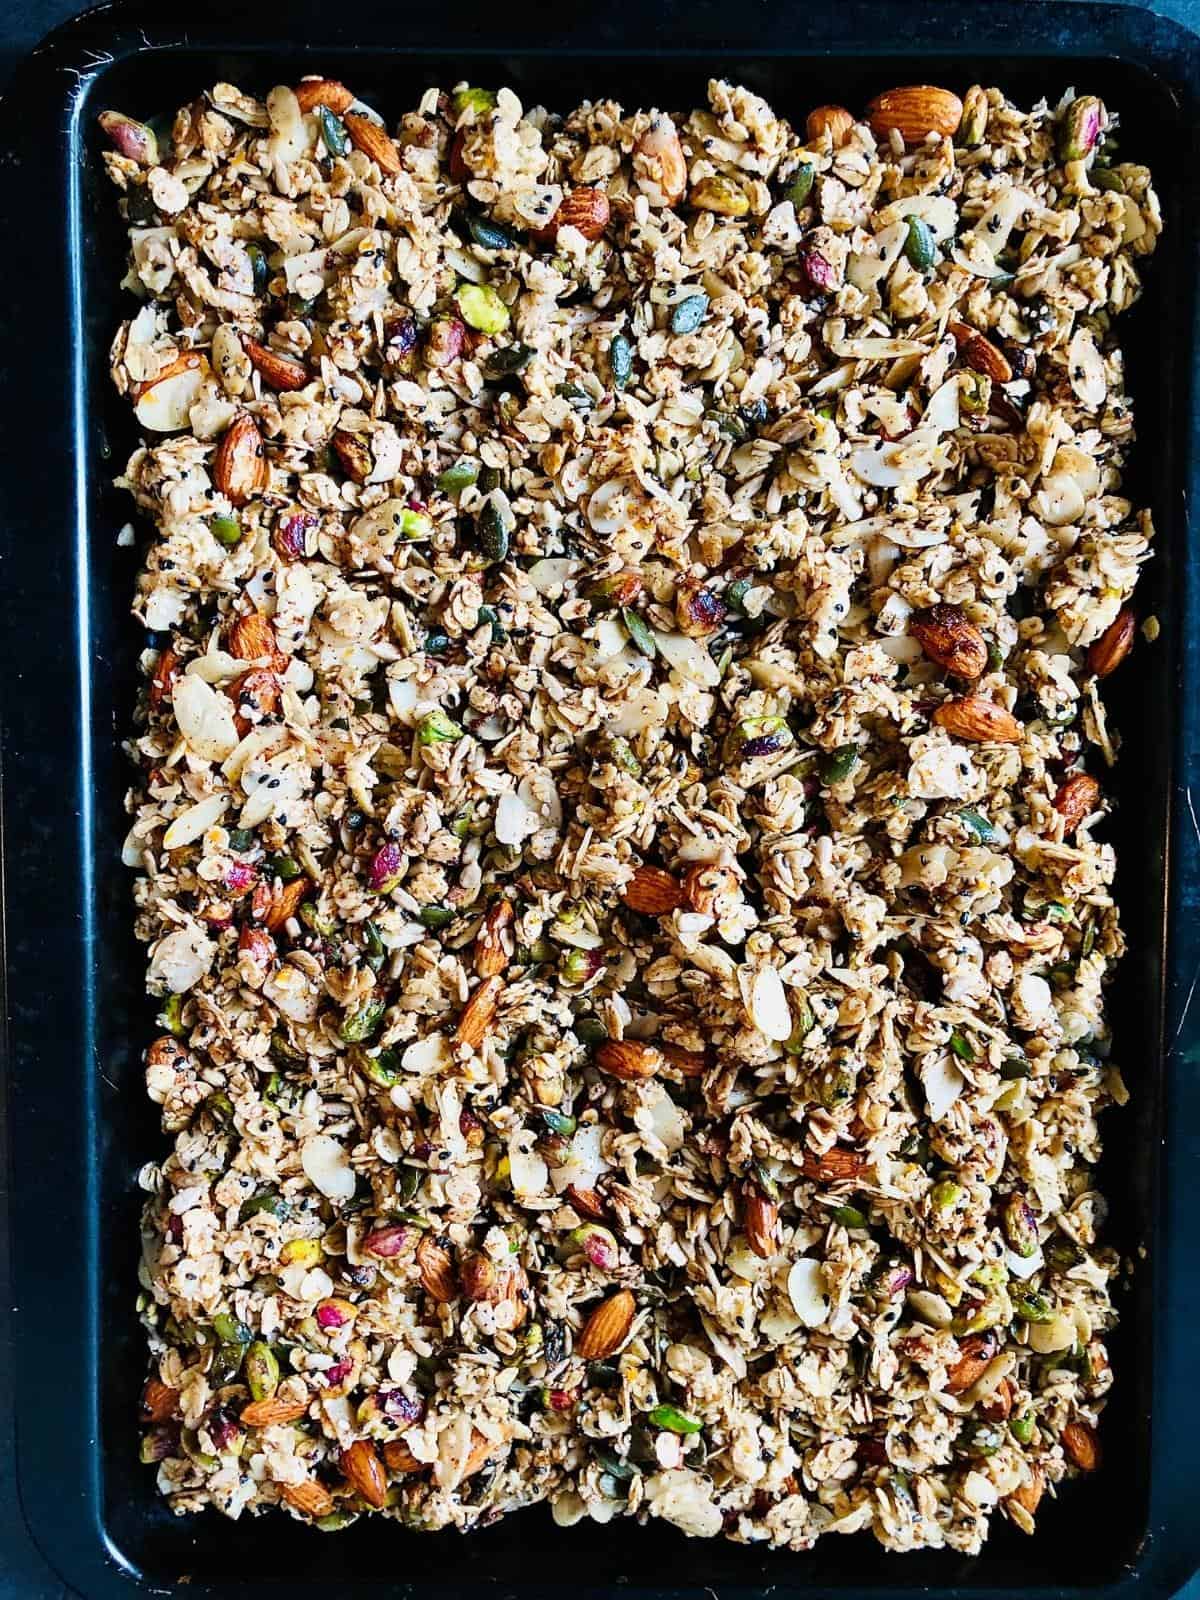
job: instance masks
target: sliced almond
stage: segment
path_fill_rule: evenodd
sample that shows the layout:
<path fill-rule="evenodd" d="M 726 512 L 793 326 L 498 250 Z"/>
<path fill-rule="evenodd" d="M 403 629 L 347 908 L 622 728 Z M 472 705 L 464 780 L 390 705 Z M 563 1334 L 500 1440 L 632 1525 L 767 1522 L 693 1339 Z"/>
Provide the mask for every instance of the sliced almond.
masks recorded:
<path fill-rule="evenodd" d="M 636 1304 L 633 1294 L 627 1290 L 621 1290 L 611 1296 L 592 1311 L 575 1343 L 575 1352 L 581 1358 L 589 1361 L 606 1359 L 618 1349 L 628 1335 L 636 1313 Z"/>
<path fill-rule="evenodd" d="M 376 164 L 385 175 L 392 176 L 398 175 L 403 168 L 397 146 L 381 126 L 365 115 L 348 112 L 343 119 L 354 146 Z"/>
<path fill-rule="evenodd" d="M 687 185 L 687 166 L 678 133 L 672 120 L 664 114 L 658 114 L 638 140 L 634 150 L 634 172 L 639 188 L 647 197 L 652 205 L 674 206 L 682 197 Z"/>
<path fill-rule="evenodd" d="M 135 415 L 142 426 L 154 432 L 167 433 L 179 431 L 190 427 L 190 412 L 211 372 L 208 362 L 197 352 L 187 352 L 179 356 L 153 380 L 139 386 L 135 393 Z"/>
<path fill-rule="evenodd" d="M 470 997 L 460 1018 L 455 1036 L 458 1043 L 477 1049 L 481 1045 L 496 1014 L 504 984 L 502 976 L 496 975 L 484 979 Z"/>
<path fill-rule="evenodd" d="M 268 472 L 263 438 L 256 422 L 248 413 L 241 412 L 222 435 L 213 459 L 213 481 L 216 488 L 235 506 L 242 506 L 265 487 Z"/>

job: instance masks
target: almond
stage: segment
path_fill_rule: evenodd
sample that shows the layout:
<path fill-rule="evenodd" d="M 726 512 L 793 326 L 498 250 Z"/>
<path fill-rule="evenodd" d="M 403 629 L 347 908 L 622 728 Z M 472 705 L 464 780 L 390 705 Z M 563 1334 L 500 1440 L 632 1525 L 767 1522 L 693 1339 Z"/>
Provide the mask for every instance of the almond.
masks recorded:
<path fill-rule="evenodd" d="M 1054 810 L 1062 816 L 1064 837 L 1069 837 L 1083 821 L 1098 805 L 1101 793 L 1100 786 L 1096 779 L 1085 773 L 1076 773 L 1068 778 L 1058 789 L 1053 802 Z"/>
<path fill-rule="evenodd" d="M 282 354 L 243 335 L 241 341 L 246 354 L 253 366 L 273 389 L 281 391 L 295 391 L 303 388 L 311 381 L 309 372 L 301 362 Z"/>
<path fill-rule="evenodd" d="M 520 1300 L 529 1286 L 524 1269 L 515 1261 L 499 1263 L 482 1252 L 473 1252 L 463 1257 L 459 1275 L 463 1297 L 473 1302 L 497 1306 L 505 1300 Z"/>
<path fill-rule="evenodd" d="M 506 900 L 500 900 L 490 908 L 477 935 L 474 948 L 474 965 L 476 974 L 482 978 L 494 977 L 505 971 L 512 958 L 512 942 L 509 930 L 514 920 L 513 904 Z"/>
<path fill-rule="evenodd" d="M 156 1378 L 151 1378 L 144 1386 L 141 1399 L 141 1419 L 145 1422 L 161 1423 L 171 1419 L 178 1415 L 179 1391 L 170 1387 Z"/>
<path fill-rule="evenodd" d="M 281 1486 L 281 1497 L 290 1505 L 304 1514 L 316 1518 L 320 1518 L 328 1515 L 334 1510 L 334 1501 L 329 1492 L 319 1483 L 310 1479 L 298 1484 L 286 1484 Z"/>
<path fill-rule="evenodd" d="M 432 1234 L 423 1234 L 416 1251 L 416 1259 L 423 1287 L 433 1300 L 441 1304 L 447 1304 L 458 1298 L 459 1292 L 450 1251 L 442 1241 Z"/>
<path fill-rule="evenodd" d="M 1037 1509 L 1045 1489 L 1044 1475 L 1038 1466 L 1029 1464 L 1030 1482 L 1021 1485 L 1009 1498 L 1032 1517 Z"/>
<path fill-rule="evenodd" d="M 639 1081 L 651 1078 L 659 1071 L 663 1063 L 663 1056 L 656 1046 L 637 1040 L 622 1039 L 618 1040 L 607 1040 L 597 1047 L 594 1057 L 596 1065 L 601 1071 L 624 1081 Z"/>
<path fill-rule="evenodd" d="M 249 1403 L 240 1414 L 240 1419 L 246 1426 L 261 1427 L 290 1423 L 304 1415 L 308 1406 L 308 1400 L 289 1400 L 277 1396 Z"/>
<path fill-rule="evenodd" d="M 242 412 L 237 415 L 220 439 L 213 460 L 213 482 L 217 490 L 235 506 L 242 506 L 265 487 L 268 473 L 263 439 L 256 422 L 248 413 Z"/>
<path fill-rule="evenodd" d="M 226 641 L 228 652 L 240 661 L 263 661 L 275 671 L 286 671 L 289 659 L 279 650 L 274 629 L 269 619 L 260 612 L 254 611 L 235 620 L 229 628 Z"/>
<path fill-rule="evenodd" d="M 632 910 L 651 915 L 662 915 L 677 909 L 683 902 L 683 888 L 678 879 L 664 869 L 644 865 L 638 867 L 621 891 L 622 901 Z"/>
<path fill-rule="evenodd" d="M 573 227 L 587 240 L 597 240 L 604 232 L 610 220 L 610 206 L 608 197 L 604 190 L 592 187 L 581 187 L 570 191 L 563 199 L 547 226 L 538 232 L 537 238 L 547 241 L 553 241 L 562 227 Z"/>
<path fill-rule="evenodd" d="M 777 1249 L 778 1205 L 755 1187 L 749 1185 L 744 1193 L 743 1210 L 743 1226 L 747 1241 L 753 1253 L 760 1258 L 767 1259 L 774 1255 Z"/>
<path fill-rule="evenodd" d="M 997 1350 L 996 1339 L 989 1333 L 967 1336 L 959 1341 L 959 1358 L 948 1371 L 946 1389 L 950 1394 L 960 1394 L 977 1382 L 995 1357 Z"/>
<path fill-rule="evenodd" d="M 273 895 L 265 917 L 265 926 L 271 932 L 275 932 L 282 928 L 289 918 L 295 915 L 305 895 L 311 891 L 311 885 L 307 877 L 301 876 L 281 885 Z"/>
<path fill-rule="evenodd" d="M 256 722 L 272 716 L 277 712 L 280 701 L 280 690 L 277 677 L 273 672 L 265 670 L 255 670 L 244 675 L 231 686 L 230 695 L 238 709 L 234 719 L 239 738 L 244 738 Z"/>
<path fill-rule="evenodd" d="M 659 113 L 634 146 L 634 170 L 638 185 L 653 203 L 672 207 L 682 198 L 687 182 L 687 166 L 677 129 L 668 116 Z"/>
<path fill-rule="evenodd" d="M 659 1040 L 657 1044 L 658 1050 L 668 1063 L 686 1077 L 695 1078 L 702 1076 L 709 1066 L 708 1058 L 701 1052 L 696 1052 L 668 1042 Z"/>
<path fill-rule="evenodd" d="M 890 89 L 876 96 L 868 105 L 868 121 L 877 138 L 886 139 L 893 130 L 898 131 L 907 145 L 921 144 L 931 132 L 948 138 L 957 132 L 962 118 L 963 106 L 959 97 L 950 91 L 930 85 L 913 85 Z"/>
<path fill-rule="evenodd" d="M 484 979 L 470 997 L 462 1013 L 455 1034 L 456 1041 L 475 1049 L 479 1048 L 497 1012 L 500 996 L 504 988 L 503 978 L 497 975 Z"/>
<path fill-rule="evenodd" d="M 1070 1422 L 1063 1428 L 1062 1439 L 1064 1450 L 1069 1460 L 1082 1471 L 1091 1472 L 1100 1465 L 1100 1450 L 1099 1443 L 1095 1430 L 1088 1425 L 1080 1422 Z"/>
<path fill-rule="evenodd" d="M 403 1474 L 422 1471 L 426 1464 L 418 1460 L 404 1440 L 396 1439 L 387 1442 L 384 1446 L 384 1457 L 388 1470 L 394 1473 Z"/>
<path fill-rule="evenodd" d="M 819 143 L 828 132 L 833 149 L 838 149 L 847 142 L 855 125 L 854 117 L 847 108 L 837 105 L 822 105 L 811 111 L 806 118 L 806 141 L 810 144 Z"/>
<path fill-rule="evenodd" d="M 355 95 L 339 81 L 320 77 L 303 79 L 296 87 L 294 92 L 301 111 L 307 113 L 322 105 L 340 117 L 355 101 Z"/>
<path fill-rule="evenodd" d="M 1000 348 L 982 334 L 959 321 L 953 321 L 947 326 L 959 347 L 959 352 L 966 364 L 974 370 L 1001 384 L 1010 382 L 1014 376 L 1011 363 Z"/>
<path fill-rule="evenodd" d="M 173 650 L 168 648 L 161 651 L 151 679 L 148 695 L 151 708 L 158 709 L 170 699 L 180 660 L 179 655 Z"/>
<path fill-rule="evenodd" d="M 1023 734 L 1022 726 L 1011 713 L 983 696 L 971 695 L 959 700 L 945 702 L 934 711 L 933 720 L 953 736 L 969 742 L 1019 743 Z"/>
<path fill-rule="evenodd" d="M 867 1157 L 863 1154 L 837 1145 L 821 1154 L 805 1151 L 800 1166 L 805 1177 L 815 1181 L 835 1182 L 858 1177 L 867 1165 Z"/>
<path fill-rule="evenodd" d="M 1105 678 L 1117 668 L 1129 653 L 1134 641 L 1136 630 L 1136 617 L 1131 607 L 1124 605 L 1111 625 L 1088 649 L 1087 662 L 1089 668 L 1098 678 Z"/>
<path fill-rule="evenodd" d="M 187 1052 L 179 1040 L 169 1035 L 162 1035 L 148 1047 L 146 1054 L 146 1065 L 152 1067 L 168 1067 L 177 1070 L 185 1066 L 187 1062 Z"/>
<path fill-rule="evenodd" d="M 383 128 L 368 117 L 357 113 L 347 113 L 343 120 L 354 146 L 376 164 L 384 175 L 396 176 L 402 171 L 402 165 L 396 145 Z"/>
<path fill-rule="evenodd" d="M 358 436 L 339 429 L 333 434 L 331 442 L 334 450 L 343 469 L 352 480 L 360 484 L 364 483 L 373 469 L 374 463 L 370 450 L 364 441 Z"/>
<path fill-rule="evenodd" d="M 918 642 L 927 657 L 956 676 L 973 679 L 981 675 L 987 666 L 988 656 L 987 646 L 982 634 L 968 619 L 960 607 L 947 604 L 937 604 L 914 612 L 909 621 L 909 632 Z"/>
<path fill-rule="evenodd" d="M 581 1215 L 593 1221 L 601 1222 L 607 1219 L 607 1209 L 603 1196 L 595 1188 L 585 1188 L 571 1184 L 566 1186 L 564 1193 L 571 1206 Z"/>
<path fill-rule="evenodd" d="M 238 940 L 238 949 L 239 961 L 243 956 L 247 958 L 259 969 L 258 981 L 262 980 L 274 964 L 277 954 L 276 946 L 272 937 L 265 929 L 247 924 L 240 929 Z"/>
<path fill-rule="evenodd" d="M 462 1469 L 461 1476 L 463 1481 L 478 1471 L 498 1449 L 496 1442 L 488 1438 L 478 1430 L 473 1430 L 470 1445 Z"/>
<path fill-rule="evenodd" d="M 367 1440 L 357 1440 L 341 1453 L 339 1464 L 343 1474 L 364 1501 L 376 1509 L 383 1508 L 387 1499 L 387 1481 L 383 1466 L 373 1444 Z"/>
<path fill-rule="evenodd" d="M 609 1297 L 591 1312 L 575 1343 L 575 1353 L 581 1358 L 589 1361 L 606 1359 L 616 1351 L 628 1335 L 636 1312 L 636 1304 L 633 1294 L 627 1290 L 621 1290 Z"/>
<path fill-rule="evenodd" d="M 1002 1379 L 991 1393 L 979 1401 L 980 1412 L 988 1421 L 1006 1421 L 1011 1415 L 1013 1403 L 1013 1387 L 1008 1379 Z"/>

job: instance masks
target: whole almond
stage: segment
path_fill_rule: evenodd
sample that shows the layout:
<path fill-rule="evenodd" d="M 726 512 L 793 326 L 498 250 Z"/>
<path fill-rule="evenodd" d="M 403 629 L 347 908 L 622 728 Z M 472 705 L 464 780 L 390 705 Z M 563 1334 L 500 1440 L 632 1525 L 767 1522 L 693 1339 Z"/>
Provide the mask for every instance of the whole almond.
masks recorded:
<path fill-rule="evenodd" d="M 1062 817 L 1064 837 L 1069 837 L 1089 814 L 1094 811 L 1099 803 L 1101 791 L 1098 781 L 1087 773 L 1076 773 L 1069 777 L 1059 788 L 1054 798 L 1053 807 Z"/>
<path fill-rule="evenodd" d="M 512 958 L 512 941 L 509 931 L 514 920 L 514 908 L 509 900 L 500 900 L 488 910 L 477 935 L 474 948 L 474 965 L 476 974 L 482 978 L 497 976 L 506 970 Z"/>
<path fill-rule="evenodd" d="M 815 1181 L 835 1182 L 858 1177 L 867 1165 L 867 1157 L 863 1154 L 837 1145 L 821 1154 L 805 1151 L 801 1163 L 801 1168 L 805 1177 Z"/>
<path fill-rule="evenodd" d="M 684 874 L 682 886 L 683 901 L 690 910 L 702 915 L 713 915 L 719 894 L 735 891 L 738 886 L 737 874 L 730 867 L 713 863 L 699 862 L 690 865 Z"/>
<path fill-rule="evenodd" d="M 575 1343 L 575 1354 L 587 1361 L 606 1359 L 616 1351 L 628 1335 L 636 1313 L 636 1304 L 633 1294 L 628 1290 L 620 1290 L 596 1307 L 589 1316 Z"/>
<path fill-rule="evenodd" d="M 322 105 L 340 117 L 354 102 L 355 96 L 345 85 L 336 80 L 316 77 L 303 79 L 296 87 L 294 92 L 302 113 L 307 113 Z"/>
<path fill-rule="evenodd" d="M 1011 364 L 1000 348 L 980 333 L 973 333 L 962 346 L 961 354 L 969 367 L 999 384 L 1011 382 L 1013 375 Z"/>
<path fill-rule="evenodd" d="M 664 869 L 644 865 L 638 867 L 621 891 L 621 899 L 631 910 L 651 915 L 666 914 L 678 908 L 683 902 L 683 889 L 679 879 Z"/>
<path fill-rule="evenodd" d="M 979 677 L 987 667 L 988 655 L 987 646 L 982 634 L 968 619 L 960 607 L 948 604 L 936 604 L 914 612 L 909 619 L 909 632 L 918 642 L 927 657 L 956 676 L 973 679 Z"/>
<path fill-rule="evenodd" d="M 868 121 L 877 138 L 885 138 L 894 130 L 899 132 L 906 144 L 913 145 L 921 143 L 931 133 L 949 137 L 957 132 L 962 118 L 963 106 L 959 97 L 950 91 L 929 85 L 912 85 L 886 90 L 868 104 Z"/>
<path fill-rule="evenodd" d="M 854 128 L 855 120 L 849 109 L 838 105 L 822 105 L 809 112 L 806 119 L 806 141 L 810 144 L 819 143 L 828 132 L 833 149 L 837 149 L 846 143 Z"/>
<path fill-rule="evenodd" d="M 604 190 L 593 187 L 581 187 L 572 190 L 565 196 L 547 226 L 538 233 L 540 240 L 554 240 L 562 227 L 573 227 L 587 240 L 597 240 L 604 232 L 610 220 L 610 202 Z"/>
<path fill-rule="evenodd" d="M 937 708 L 933 715 L 933 721 L 955 737 L 971 742 L 1019 743 L 1023 733 L 1022 725 L 1009 711 L 980 695 L 971 695 L 962 699 L 945 702 Z"/>
<path fill-rule="evenodd" d="M 624 1081 L 641 1081 L 653 1077 L 660 1069 L 663 1063 L 663 1056 L 656 1046 L 642 1041 L 623 1039 L 605 1041 L 597 1047 L 594 1057 L 596 1066 L 605 1073 Z"/>
<path fill-rule="evenodd" d="M 357 1440 L 341 1453 L 339 1464 L 343 1474 L 364 1501 L 376 1509 L 382 1508 L 387 1502 L 387 1480 L 385 1471 L 373 1444 L 367 1440 Z"/>
<path fill-rule="evenodd" d="M 563 1192 L 571 1205 L 580 1215 L 597 1222 L 605 1221 L 608 1214 L 603 1196 L 595 1188 L 585 1188 L 570 1183 Z"/>
<path fill-rule="evenodd" d="M 228 653 L 243 661 L 262 661 L 275 671 L 286 671 L 289 659 L 279 650 L 274 629 L 269 619 L 257 610 L 234 620 L 228 631 L 226 642 Z"/>
<path fill-rule="evenodd" d="M 306 894 L 311 892 L 312 885 L 306 877 L 301 876 L 281 885 L 273 895 L 265 919 L 265 926 L 271 932 L 277 932 L 296 913 Z"/>
<path fill-rule="evenodd" d="M 168 1067 L 174 1070 L 181 1070 L 187 1065 L 188 1059 L 187 1051 L 179 1040 L 170 1035 L 162 1035 L 150 1044 L 146 1052 L 146 1065 L 152 1067 Z"/>
<path fill-rule="evenodd" d="M 502 976 L 496 975 L 484 979 L 470 997 L 460 1017 L 455 1036 L 457 1042 L 476 1050 L 481 1045 L 496 1014 L 504 985 Z"/>
<path fill-rule="evenodd" d="M 444 1243 L 433 1234 L 423 1234 L 416 1251 L 416 1259 L 423 1287 L 433 1300 L 440 1304 L 447 1304 L 458 1298 L 458 1289 L 452 1256 Z"/>
<path fill-rule="evenodd" d="M 1089 669 L 1099 678 L 1105 678 L 1115 670 L 1130 652 L 1136 633 L 1136 615 L 1130 606 L 1124 606 L 1107 629 L 1088 649 L 1087 661 Z"/>
<path fill-rule="evenodd" d="M 1029 1482 L 1023 1484 L 1009 1497 L 1031 1517 L 1036 1512 L 1045 1489 L 1045 1480 L 1041 1469 L 1033 1464 L 1029 1464 L 1030 1478 Z"/>
<path fill-rule="evenodd" d="M 966 1337 L 959 1340 L 959 1358 L 948 1370 L 946 1389 L 950 1394 L 960 1394 L 976 1383 L 997 1355 L 997 1345 L 995 1337 L 989 1332 Z"/>
<path fill-rule="evenodd" d="M 308 1400 L 289 1400 L 277 1396 L 249 1403 L 240 1414 L 240 1420 L 247 1426 L 262 1427 L 290 1423 L 304 1415 L 308 1407 Z"/>
<path fill-rule="evenodd" d="M 401 172 L 402 165 L 396 145 L 383 128 L 367 116 L 348 112 L 343 119 L 354 146 L 376 164 L 384 175 L 395 176 Z"/>
<path fill-rule="evenodd" d="M 286 1484 L 281 1486 L 281 1496 L 287 1503 L 308 1516 L 319 1518 L 329 1515 L 334 1510 L 334 1501 L 329 1492 L 315 1480 L 310 1479 L 298 1484 Z"/>
<path fill-rule="evenodd" d="M 338 430 L 333 434 L 331 442 L 342 468 L 351 479 L 360 484 L 365 483 L 374 467 L 374 461 L 368 446 L 359 436 L 343 430 Z"/>
<path fill-rule="evenodd" d="M 263 439 L 256 422 L 247 412 L 238 414 L 222 436 L 213 459 L 213 480 L 215 488 L 235 506 L 240 507 L 265 487 L 268 473 Z"/>
<path fill-rule="evenodd" d="M 146 1422 L 162 1423 L 178 1415 L 179 1391 L 170 1387 L 157 1378 L 150 1378 L 144 1386 L 141 1399 L 141 1419 Z"/>
<path fill-rule="evenodd" d="M 747 1242 L 755 1255 L 766 1260 L 774 1255 L 777 1249 L 778 1205 L 754 1186 L 748 1186 L 744 1193 L 743 1208 L 743 1226 Z"/>
<path fill-rule="evenodd" d="M 393 1473 L 404 1474 L 422 1471 L 426 1464 L 417 1459 L 408 1445 L 401 1439 L 387 1441 L 384 1447 L 384 1457 L 388 1470 Z"/>
<path fill-rule="evenodd" d="M 692 1051 L 672 1043 L 660 1040 L 657 1044 L 657 1048 L 668 1064 L 688 1078 L 699 1078 L 708 1069 L 709 1061 L 703 1052 Z"/>
<path fill-rule="evenodd" d="M 1064 1450 L 1069 1460 L 1082 1471 L 1090 1472 L 1096 1469 L 1100 1462 L 1100 1448 L 1096 1433 L 1089 1425 L 1079 1422 L 1070 1422 L 1063 1428 L 1062 1439 Z"/>
<path fill-rule="evenodd" d="M 309 372 L 301 362 L 282 354 L 247 337 L 242 335 L 242 345 L 251 363 L 273 389 L 280 391 L 295 391 L 303 388 L 311 381 Z"/>
<path fill-rule="evenodd" d="M 157 709 L 170 700 L 180 661 L 178 654 L 172 649 L 168 648 L 161 651 L 153 672 L 148 693 L 149 703 L 152 709 Z"/>

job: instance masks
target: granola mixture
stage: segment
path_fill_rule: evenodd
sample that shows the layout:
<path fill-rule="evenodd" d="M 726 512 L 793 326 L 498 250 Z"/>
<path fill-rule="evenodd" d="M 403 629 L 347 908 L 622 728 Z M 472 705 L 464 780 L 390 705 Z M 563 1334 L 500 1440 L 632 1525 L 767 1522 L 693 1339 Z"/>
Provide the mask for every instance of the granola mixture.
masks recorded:
<path fill-rule="evenodd" d="M 712 81 L 706 108 L 675 116 L 597 100 L 561 117 L 500 90 L 431 88 L 393 133 L 341 83 L 316 78 L 257 97 L 219 82 L 161 131 L 106 112 L 107 163 L 130 228 L 128 286 L 142 304 L 116 335 L 111 368 L 143 437 L 121 479 L 151 525 L 133 609 L 148 631 L 126 852 L 161 1020 L 145 1075 L 174 1148 L 147 1169 L 142 1310 L 155 1365 L 144 1395 L 144 1456 L 176 1511 L 283 1509 L 332 1530 L 373 1509 L 417 1528 L 470 1527 L 544 1499 L 560 1524 L 628 1515 L 802 1551 L 824 1533 L 869 1529 L 886 1547 L 979 1549 L 997 1511 L 1031 1533 L 1041 1497 L 1097 1463 L 1117 1254 L 1102 1243 L 1098 1112 L 1126 1098 L 1103 1014 L 1102 987 L 1120 950 L 1103 780 L 1115 753 L 1098 688 L 1134 642 L 1131 596 L 1153 529 L 1120 491 L 1133 426 L 1114 329 L 1161 227 L 1148 170 L 1116 159 L 1114 114 L 1089 95 L 1021 112 L 997 88 L 888 90 L 863 115 L 821 106 L 798 131 L 748 90 Z"/>

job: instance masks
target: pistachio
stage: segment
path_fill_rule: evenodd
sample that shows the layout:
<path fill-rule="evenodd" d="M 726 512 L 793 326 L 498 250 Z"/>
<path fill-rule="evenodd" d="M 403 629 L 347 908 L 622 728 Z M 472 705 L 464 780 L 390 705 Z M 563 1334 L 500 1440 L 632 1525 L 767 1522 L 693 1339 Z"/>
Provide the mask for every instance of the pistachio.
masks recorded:
<path fill-rule="evenodd" d="M 778 716 L 762 716 L 744 719 L 738 723 L 733 742 L 734 752 L 739 760 L 748 760 L 778 753 L 793 744 L 794 736 L 785 719 Z"/>
<path fill-rule="evenodd" d="M 594 1223 L 587 1223 L 568 1234 L 568 1245 L 582 1252 L 593 1266 L 602 1271 L 611 1272 L 619 1265 L 619 1250 L 616 1239 L 609 1230 Z"/>
<path fill-rule="evenodd" d="M 1013 1252 L 1023 1258 L 1031 1258 L 1036 1252 L 1040 1241 L 1035 1216 L 1024 1197 L 1013 1193 L 1005 1202 L 1002 1214 L 1002 1223 L 1005 1236 Z"/>
<path fill-rule="evenodd" d="M 969 149 L 984 143 L 990 108 L 987 92 L 979 85 L 972 85 L 963 96 L 963 111 L 958 133 L 958 142 Z"/>
<path fill-rule="evenodd" d="M 464 283 L 457 290 L 454 297 L 463 320 L 468 326 L 489 336 L 493 336 L 503 331 L 509 325 L 510 317 L 509 309 L 496 291 L 488 285 Z"/>
<path fill-rule="evenodd" d="M 1063 161 L 1077 161 L 1086 159 L 1096 148 L 1107 124 L 1107 115 L 1105 105 L 1096 96 L 1084 95 L 1073 100 L 1064 112 L 1059 134 L 1059 150 Z"/>
<path fill-rule="evenodd" d="M 807 203 L 812 189 L 816 170 L 812 164 L 806 162 L 797 167 L 783 193 L 783 199 L 792 203 L 797 211 Z"/>
<path fill-rule="evenodd" d="M 744 190 L 730 178 L 718 174 L 700 180 L 690 191 L 689 200 L 694 207 L 720 215 L 734 217 L 744 216 L 749 211 L 750 201 Z"/>
<path fill-rule="evenodd" d="M 703 1423 L 670 1404 L 659 1404 L 649 1412 L 649 1421 L 652 1426 L 684 1436 L 696 1434 L 702 1431 Z"/>
<path fill-rule="evenodd" d="M 446 742 L 455 742 L 464 736 L 464 730 L 439 708 L 426 714 L 419 723 L 417 729 L 418 743 L 424 746 Z"/>
<path fill-rule="evenodd" d="M 272 1398 L 277 1390 L 280 1379 L 280 1369 L 278 1360 L 269 1345 L 261 1340 L 255 1340 L 247 1349 L 244 1360 L 244 1372 L 253 1400 L 260 1401 Z"/>

